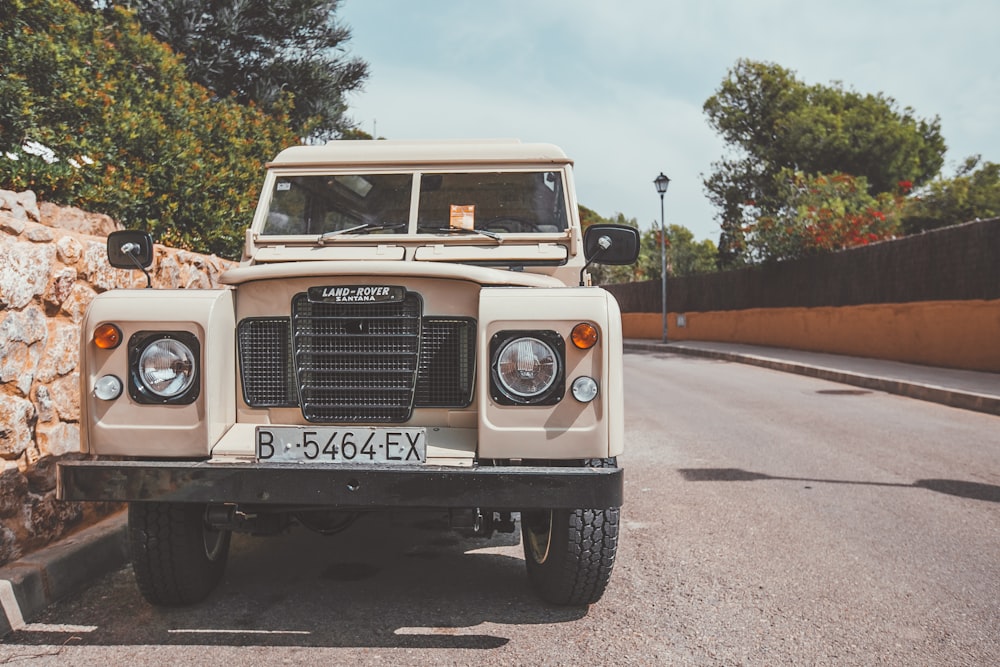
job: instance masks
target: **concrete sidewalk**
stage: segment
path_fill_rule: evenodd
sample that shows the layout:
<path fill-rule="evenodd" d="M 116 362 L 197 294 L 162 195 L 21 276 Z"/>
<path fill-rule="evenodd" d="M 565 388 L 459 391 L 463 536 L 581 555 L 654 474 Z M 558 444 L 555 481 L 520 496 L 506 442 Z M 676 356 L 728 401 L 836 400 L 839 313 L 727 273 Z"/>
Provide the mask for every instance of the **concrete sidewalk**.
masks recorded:
<path fill-rule="evenodd" d="M 750 345 L 701 341 L 685 341 L 664 343 L 651 340 L 627 339 L 624 346 L 626 352 L 654 352 L 684 354 L 756 365 L 776 370 L 800 374 L 827 380 L 943 404 L 953 407 L 1000 415 L 1000 374 L 933 367 L 898 362 Z"/>

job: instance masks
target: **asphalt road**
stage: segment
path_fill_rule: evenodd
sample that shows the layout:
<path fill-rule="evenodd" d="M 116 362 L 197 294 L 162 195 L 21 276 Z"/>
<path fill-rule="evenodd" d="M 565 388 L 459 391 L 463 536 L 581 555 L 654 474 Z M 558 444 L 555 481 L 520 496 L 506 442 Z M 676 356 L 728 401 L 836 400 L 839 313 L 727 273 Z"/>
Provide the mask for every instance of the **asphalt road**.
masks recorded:
<path fill-rule="evenodd" d="M 340 536 L 323 537 L 300 530 L 281 538 L 237 537 L 224 584 L 205 604 L 182 610 L 156 610 L 140 600 L 129 569 L 110 575 L 80 596 L 53 607 L 28 631 L 15 632 L 0 644 L 0 663 L 79 665 L 154 664 L 248 664 L 715 665 L 996 665 L 1000 660 L 1000 418 L 734 363 L 670 355 L 626 354 L 627 492 L 619 559 L 605 599 L 588 609 L 561 609 L 540 604 L 527 589 L 519 545 L 463 539 L 433 530 L 433 518 L 367 518 Z"/>

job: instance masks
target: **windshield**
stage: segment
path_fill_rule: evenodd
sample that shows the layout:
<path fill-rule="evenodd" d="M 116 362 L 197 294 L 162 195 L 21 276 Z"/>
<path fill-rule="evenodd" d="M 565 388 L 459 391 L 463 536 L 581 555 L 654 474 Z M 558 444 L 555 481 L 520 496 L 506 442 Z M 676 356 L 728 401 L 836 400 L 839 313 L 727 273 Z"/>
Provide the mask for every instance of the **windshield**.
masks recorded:
<path fill-rule="evenodd" d="M 561 171 L 519 171 L 515 172 L 486 172 L 281 176 L 276 178 L 263 235 L 321 235 L 336 232 L 364 234 L 405 233 L 409 222 L 415 218 L 418 233 L 435 234 L 477 230 L 498 233 L 559 233 L 568 227 Z M 415 216 L 411 216 L 411 203 L 416 203 Z M 412 195 L 418 182 L 416 202 Z"/>

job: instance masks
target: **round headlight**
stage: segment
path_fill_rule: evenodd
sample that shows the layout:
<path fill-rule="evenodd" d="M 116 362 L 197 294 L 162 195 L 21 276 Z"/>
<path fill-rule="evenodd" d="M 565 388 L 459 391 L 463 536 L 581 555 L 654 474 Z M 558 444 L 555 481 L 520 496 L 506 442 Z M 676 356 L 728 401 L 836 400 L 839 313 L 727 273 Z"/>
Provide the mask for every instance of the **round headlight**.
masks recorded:
<path fill-rule="evenodd" d="M 163 338 L 154 341 L 147 345 L 141 354 L 138 366 L 138 378 L 147 390 L 162 398 L 171 398 L 181 395 L 191 387 L 195 380 L 196 362 L 194 353 L 187 345 L 175 339 Z"/>
<path fill-rule="evenodd" d="M 546 342 L 534 337 L 523 337 L 509 340 L 500 351 L 497 357 L 497 378 L 504 389 L 512 395 L 523 398 L 531 398 L 543 394 L 553 386 L 559 374 L 559 363 L 557 354 Z"/>

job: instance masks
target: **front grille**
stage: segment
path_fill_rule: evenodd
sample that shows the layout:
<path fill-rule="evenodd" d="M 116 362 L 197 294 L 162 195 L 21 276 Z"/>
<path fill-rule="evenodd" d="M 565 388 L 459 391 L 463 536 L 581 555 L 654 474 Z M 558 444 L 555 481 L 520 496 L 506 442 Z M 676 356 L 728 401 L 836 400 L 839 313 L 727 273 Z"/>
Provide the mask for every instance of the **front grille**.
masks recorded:
<path fill-rule="evenodd" d="M 247 404 L 256 407 L 272 407 L 295 406 L 299 403 L 295 386 L 293 360 L 288 317 L 278 318 L 249 318 L 241 321 L 238 328 L 239 351 L 241 363 L 241 374 L 244 396 Z"/>
<path fill-rule="evenodd" d="M 298 406 L 300 391 L 303 397 L 302 410 L 306 420 L 317 422 L 379 423 L 408 421 L 413 407 L 466 407 L 472 403 L 475 371 L 476 322 L 473 318 L 420 317 L 420 298 L 410 293 L 402 304 L 311 304 L 304 294 L 294 298 L 292 318 L 247 318 L 239 323 L 239 351 L 244 399 L 250 407 L 275 407 Z"/>
<path fill-rule="evenodd" d="M 424 318 L 422 330 L 421 352 L 416 391 L 416 405 L 424 407 L 464 407 L 469 405 L 472 399 L 475 358 L 475 343 L 476 325 L 475 320 L 464 318 Z"/>
<path fill-rule="evenodd" d="M 412 411 L 420 343 L 421 303 L 418 295 L 408 292 L 403 301 L 396 303 L 313 303 L 303 294 L 295 295 L 292 305 L 292 327 L 296 376 L 302 413 L 307 421 L 361 423 L 400 422 L 408 420 Z"/>

